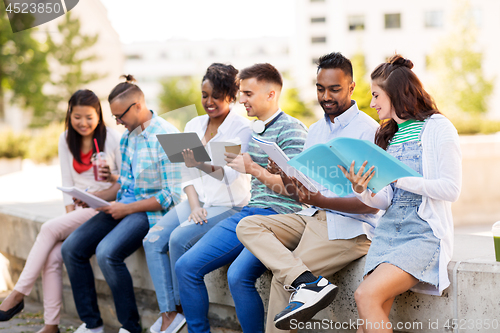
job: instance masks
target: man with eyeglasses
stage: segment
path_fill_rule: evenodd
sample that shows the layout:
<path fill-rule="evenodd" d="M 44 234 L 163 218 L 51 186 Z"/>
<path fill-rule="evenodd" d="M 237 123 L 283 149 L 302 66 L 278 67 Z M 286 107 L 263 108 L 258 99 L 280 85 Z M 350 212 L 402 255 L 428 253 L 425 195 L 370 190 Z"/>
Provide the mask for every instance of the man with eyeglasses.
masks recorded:
<path fill-rule="evenodd" d="M 115 87 L 108 98 L 112 114 L 117 123 L 127 128 L 120 141 L 120 148 L 122 160 L 119 180 L 108 189 L 94 194 L 108 201 L 117 200 L 108 206 L 97 208 L 100 212 L 82 225 L 69 236 L 63 244 L 61 250 L 71 284 L 76 308 L 83 323 L 75 333 L 104 333 L 103 323 L 97 304 L 97 296 L 92 269 L 89 261 L 95 252 L 98 264 L 112 292 L 115 304 L 117 317 L 122 326 L 119 333 L 141 333 L 142 329 L 139 323 L 140 318 L 136 304 L 131 276 L 124 262 L 126 258 L 142 246 L 142 241 L 149 229 L 159 221 L 167 211 L 180 201 L 180 167 L 170 162 L 157 139 L 156 134 L 174 133 L 179 132 L 174 126 L 147 109 L 143 92 L 134 83 L 124 82 Z"/>

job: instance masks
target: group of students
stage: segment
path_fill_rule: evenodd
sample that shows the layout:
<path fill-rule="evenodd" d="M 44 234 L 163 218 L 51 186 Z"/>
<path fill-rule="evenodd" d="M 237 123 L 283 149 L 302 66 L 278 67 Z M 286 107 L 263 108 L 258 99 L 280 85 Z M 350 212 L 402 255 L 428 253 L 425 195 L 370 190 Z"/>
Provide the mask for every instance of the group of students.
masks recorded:
<path fill-rule="evenodd" d="M 90 259 L 94 254 L 113 295 L 121 333 L 142 333 L 131 276 L 124 262 L 125 258 L 143 245 L 159 305 L 160 317 L 150 328 L 151 333 L 178 332 L 186 322 L 190 333 L 211 332 L 208 317 L 209 301 L 204 275 L 229 263 L 228 283 L 242 331 L 250 333 L 291 331 L 294 323 L 308 320 L 334 300 L 339 288 L 325 279 L 367 253 L 364 278 L 354 295 L 362 325 L 357 332 L 389 331 L 393 328 L 366 324 L 387 322 L 394 297 L 409 289 L 439 295 L 449 284 L 446 267 L 452 256 L 453 223 L 450 203 L 458 199 L 461 186 L 461 153 L 456 129 L 438 110 L 434 102 L 412 70 L 413 63 L 397 54 L 378 66 L 371 74 L 372 106 L 382 121 L 380 125 L 359 109 L 351 97 L 355 87 L 351 62 L 338 52 L 319 58 L 316 84 L 318 101 L 325 115 L 308 129 L 278 107 L 283 82 L 280 74 L 271 64 L 256 64 L 238 72 L 233 66 L 215 63 L 208 68 L 201 82 L 202 102 L 206 115 L 196 117 L 187 123 L 184 132 L 196 132 L 211 158 L 211 142 L 239 141 L 242 154 L 225 153 L 226 166 L 196 161 L 191 150 L 183 150 L 184 163 L 170 163 L 155 134 L 178 133 L 176 128 L 146 107 L 144 95 L 131 76 L 112 90 L 108 99 L 114 119 L 127 129 L 121 137 L 104 125 L 99 99 L 90 90 L 79 90 L 70 98 L 66 120 L 66 130 L 60 137 L 59 148 L 63 185 L 86 189 L 112 204 L 98 209 L 86 208 L 84 203 L 64 197 L 67 214 L 44 223 L 13 292 L 0 304 L 0 320 L 8 320 L 24 308 L 23 297 L 29 294 L 41 271 L 43 281 L 45 326 L 38 333 L 57 333 L 62 302 L 62 262 L 66 265 L 78 314 L 83 322 L 76 333 L 103 333 Z M 375 173 L 373 168 L 365 170 L 366 162 L 356 173 L 354 164 L 341 171 L 352 184 L 353 194 L 342 198 L 318 184 L 319 191 L 311 192 L 294 178 L 290 178 L 251 140 L 252 136 L 276 143 L 290 159 L 313 145 L 341 137 L 371 140 L 424 177 L 401 178 L 375 194 L 366 186 Z M 268 268 L 273 274 L 267 317 L 254 283 Z M 108 166 L 98 169 L 103 181 L 95 181 L 89 157 L 95 152 L 94 138 L 108 155 Z M 253 121 L 232 112 L 232 105 L 239 99 Z"/>

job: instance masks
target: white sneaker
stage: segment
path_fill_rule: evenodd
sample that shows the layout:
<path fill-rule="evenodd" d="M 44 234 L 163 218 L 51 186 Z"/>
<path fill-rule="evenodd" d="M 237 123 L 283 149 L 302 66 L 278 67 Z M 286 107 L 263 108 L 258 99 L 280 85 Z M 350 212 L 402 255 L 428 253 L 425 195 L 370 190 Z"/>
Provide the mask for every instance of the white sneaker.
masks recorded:
<path fill-rule="evenodd" d="M 186 322 L 186 319 L 184 315 L 180 313 L 177 313 L 176 316 L 172 322 L 169 326 L 165 331 L 160 331 L 160 333 L 176 333 L 180 331 L 180 330 Z"/>
<path fill-rule="evenodd" d="M 118 332 L 119 333 L 129 333 L 131 332 L 123 328 L 120 328 Z"/>
<path fill-rule="evenodd" d="M 338 291 L 338 287 L 334 285 L 324 278 L 320 276 L 315 282 L 300 284 L 297 289 L 292 287 L 291 290 L 295 289 L 294 293 L 291 295 L 289 304 L 286 308 L 275 316 L 274 321 L 276 327 L 282 330 L 291 330 L 291 320 L 294 319 L 299 322 L 304 322 L 308 321 L 318 312 L 332 303 Z"/>
<path fill-rule="evenodd" d="M 156 321 L 150 328 L 150 333 L 160 333 L 161 329 L 162 321 L 162 317 L 160 316 Z"/>
<path fill-rule="evenodd" d="M 104 326 L 103 326 L 96 328 L 91 329 L 87 328 L 85 323 L 84 323 L 78 327 L 78 329 L 73 333 L 104 333 Z"/>

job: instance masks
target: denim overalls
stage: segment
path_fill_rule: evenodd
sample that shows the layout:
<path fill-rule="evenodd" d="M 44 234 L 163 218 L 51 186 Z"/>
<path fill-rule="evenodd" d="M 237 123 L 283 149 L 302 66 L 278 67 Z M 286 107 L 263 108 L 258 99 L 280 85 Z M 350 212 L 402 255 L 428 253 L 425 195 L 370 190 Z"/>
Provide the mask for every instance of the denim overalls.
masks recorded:
<path fill-rule="evenodd" d="M 367 256 L 364 275 L 369 273 L 382 263 L 389 263 L 396 266 L 415 277 L 421 282 L 425 282 L 437 287 L 439 279 L 438 274 L 439 270 L 438 263 L 440 248 L 440 240 L 435 236 L 429 224 L 417 214 L 423 196 L 397 188 L 392 183 L 391 186 L 394 192 L 391 204 L 379 221 L 374 233 L 374 237 Z M 422 175 L 422 144 L 420 140 L 425 127 L 425 123 L 418 140 L 388 146 L 387 152 Z"/>

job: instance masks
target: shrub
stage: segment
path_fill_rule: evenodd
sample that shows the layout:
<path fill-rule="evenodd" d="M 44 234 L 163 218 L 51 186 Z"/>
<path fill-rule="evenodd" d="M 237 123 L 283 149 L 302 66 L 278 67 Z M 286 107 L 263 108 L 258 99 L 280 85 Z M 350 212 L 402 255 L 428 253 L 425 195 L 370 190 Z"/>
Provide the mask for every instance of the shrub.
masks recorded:
<path fill-rule="evenodd" d="M 28 149 L 29 135 L 23 132 L 18 134 L 14 133 L 12 130 L 8 129 L 9 130 L 3 130 L 0 133 L 0 157 L 11 158 L 15 158 L 19 157 L 24 158 L 26 155 Z"/>
<path fill-rule="evenodd" d="M 60 134 L 64 131 L 64 123 L 53 123 L 39 131 L 33 135 L 29 144 L 28 152 L 27 157 L 38 163 L 47 163 L 51 161 L 58 156 L 58 143 Z"/>
<path fill-rule="evenodd" d="M 500 121 L 497 120 L 487 119 L 483 117 L 473 115 L 475 116 L 471 116 L 451 117 L 449 118 L 457 129 L 458 133 L 462 135 L 483 134 L 490 134 L 500 132 Z"/>

